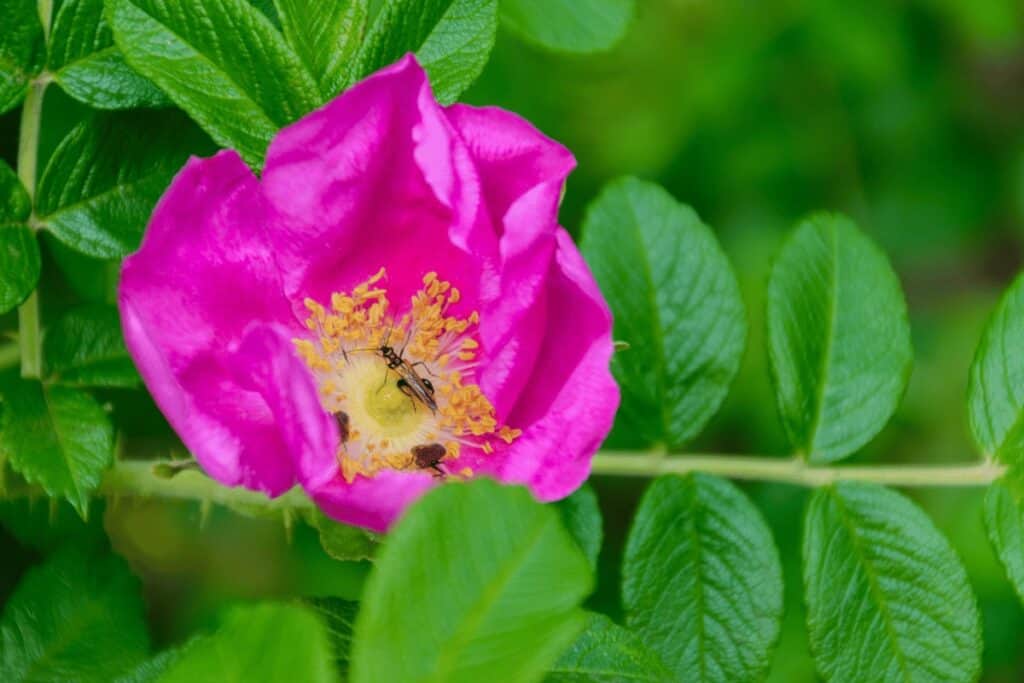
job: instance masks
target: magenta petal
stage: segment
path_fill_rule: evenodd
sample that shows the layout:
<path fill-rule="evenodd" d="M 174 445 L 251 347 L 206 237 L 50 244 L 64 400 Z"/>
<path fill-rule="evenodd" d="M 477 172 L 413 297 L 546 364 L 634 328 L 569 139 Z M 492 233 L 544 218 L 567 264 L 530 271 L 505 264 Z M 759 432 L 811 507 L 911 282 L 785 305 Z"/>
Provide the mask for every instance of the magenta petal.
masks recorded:
<path fill-rule="evenodd" d="M 248 330 L 230 363 L 240 384 L 259 393 L 268 406 L 273 419 L 279 427 L 284 452 L 292 455 L 303 486 L 310 488 L 318 487 L 339 476 L 339 469 L 335 455 L 339 447 L 339 432 L 335 419 L 321 407 L 315 379 L 296 353 L 288 331 L 278 326 L 256 324 Z"/>
<path fill-rule="evenodd" d="M 545 318 L 544 285 L 555 246 L 558 207 L 567 174 L 575 167 L 575 159 L 566 148 L 545 136 L 522 118 L 497 108 L 478 108 L 454 104 L 446 113 L 472 154 L 480 175 L 485 204 L 499 235 L 500 267 L 497 288 L 483 292 L 481 335 L 490 362 L 482 374 L 481 385 L 502 417 L 506 414 L 524 386 L 537 355 Z"/>
<path fill-rule="evenodd" d="M 557 252 L 547 284 L 546 322 L 544 340 L 531 375 L 508 419 L 508 424 L 523 428 L 524 433 L 491 462 L 483 460 L 485 471 L 494 471 L 502 481 L 526 484 L 541 501 L 558 499 L 574 491 L 588 476 L 592 457 L 610 430 L 619 401 L 619 390 L 608 368 L 613 349 L 610 314 L 587 267 L 568 234 L 561 229 L 557 235 Z"/>
<path fill-rule="evenodd" d="M 337 521 L 370 529 L 379 532 L 384 532 L 391 526 L 405 508 L 438 483 L 430 474 L 384 470 L 371 479 L 359 476 L 350 484 L 339 477 L 324 485 L 316 488 L 307 488 L 307 493 L 326 514 Z"/>
<path fill-rule="evenodd" d="M 209 474 L 227 485 L 242 485 L 276 494 L 288 489 L 294 482 L 291 463 L 286 452 L 273 447 L 280 444 L 278 429 L 262 396 L 239 385 L 231 368 L 230 351 L 238 345 L 246 328 L 256 320 L 295 325 L 281 288 L 273 255 L 262 238 L 263 212 L 257 181 L 235 152 L 224 151 L 209 159 L 192 159 L 178 175 L 156 208 L 140 250 L 125 260 L 118 294 L 127 345 L 153 397 L 181 438 Z"/>
<path fill-rule="evenodd" d="M 470 298 L 475 298 L 481 264 L 467 249 L 496 251 L 495 240 L 485 213 L 480 210 L 479 184 L 467 151 L 432 96 L 423 69 L 409 56 L 351 88 L 329 104 L 281 131 L 269 147 L 262 185 L 274 212 L 272 239 L 281 259 L 287 292 L 298 301 L 307 296 L 324 302 L 334 291 L 347 291 L 383 266 L 388 268 L 387 288 L 392 302 L 406 302 L 421 285 L 424 274 L 434 271 L 457 285 Z"/>

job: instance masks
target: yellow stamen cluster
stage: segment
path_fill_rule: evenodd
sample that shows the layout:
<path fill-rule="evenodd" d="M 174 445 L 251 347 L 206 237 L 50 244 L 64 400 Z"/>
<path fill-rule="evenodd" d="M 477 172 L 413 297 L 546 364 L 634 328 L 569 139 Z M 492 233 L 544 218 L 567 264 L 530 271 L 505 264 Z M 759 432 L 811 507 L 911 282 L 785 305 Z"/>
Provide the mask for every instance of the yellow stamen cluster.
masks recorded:
<path fill-rule="evenodd" d="M 317 377 L 323 407 L 338 418 L 343 440 L 337 454 L 343 475 L 349 483 L 358 475 L 370 477 L 383 469 L 431 471 L 444 476 L 472 476 L 471 468 L 454 469 L 448 463 L 459 458 L 466 446 L 488 454 L 518 438 L 521 432 L 499 424 L 492 404 L 472 379 L 480 343 L 472 336 L 480 320 L 475 310 L 462 317 L 449 310 L 462 299 L 459 290 L 432 272 L 423 276 L 423 287 L 412 296 L 407 310 L 397 319 L 391 312 L 386 286 L 386 269 L 382 269 L 347 293 L 332 293 L 329 308 L 309 298 L 303 302 L 310 315 L 305 322 L 311 336 L 294 340 L 297 352 Z M 444 455 L 436 462 L 417 460 L 416 452 L 440 452 L 442 446 Z M 390 347 L 393 355 L 389 359 L 381 348 Z"/>

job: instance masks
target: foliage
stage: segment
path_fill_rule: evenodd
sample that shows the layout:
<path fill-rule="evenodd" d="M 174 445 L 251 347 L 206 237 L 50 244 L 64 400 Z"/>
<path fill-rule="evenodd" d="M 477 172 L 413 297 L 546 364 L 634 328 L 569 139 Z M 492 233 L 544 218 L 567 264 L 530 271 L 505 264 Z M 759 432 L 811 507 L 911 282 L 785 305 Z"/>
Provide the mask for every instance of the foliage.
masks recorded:
<path fill-rule="evenodd" d="M 917 55 L 906 54 L 900 22 L 949 22 L 967 35 L 962 44 L 990 56 L 1021 41 L 998 10 L 927 1 L 909 4 L 928 19 L 823 2 L 795 18 L 754 19 L 747 7 L 687 8 L 626 0 L 342 0 L 223 0 L 0 0 L 0 132 L 18 140 L 1 146 L 0 217 L 0 332 L 18 342 L 0 345 L 0 539 L 24 549 L 0 577 L 0 679 L 7 681 L 349 680 L 354 681 L 785 681 L 794 641 L 808 640 L 813 668 L 825 681 L 976 681 L 990 665 L 982 651 L 1013 652 L 1024 618 L 996 596 L 1024 595 L 1024 278 L 1018 276 L 995 306 L 981 333 L 965 384 L 967 419 L 979 456 L 968 483 L 986 485 L 983 514 L 991 550 L 959 511 L 864 480 L 933 484 L 942 465 L 888 469 L 874 461 L 929 432 L 915 425 L 904 401 L 931 407 L 938 387 L 960 386 L 935 370 L 936 349 L 966 345 L 919 322 L 914 304 L 933 296 L 907 266 L 972 243 L 956 226 L 982 224 L 999 188 L 1020 184 L 1021 160 L 998 157 L 1015 180 L 995 179 L 976 153 L 961 146 L 961 130 L 981 106 L 928 68 L 946 55 L 915 32 Z M 521 489 L 483 480 L 436 488 L 381 537 L 336 523 L 291 493 L 271 503 L 260 495 L 214 488 L 180 456 L 127 354 L 108 278 L 139 244 L 153 207 L 188 156 L 232 146 L 258 174 L 270 140 L 282 128 L 410 51 L 424 64 L 440 101 L 510 102 L 580 150 L 581 170 L 568 187 L 565 214 L 614 316 L 616 339 L 625 343 L 611 363 L 623 400 L 608 447 L 635 449 L 630 471 L 660 472 L 633 510 L 619 481 L 598 479 L 563 501 L 542 505 Z M 166 578 L 147 569 L 154 559 L 181 572 L 189 548 L 227 598 L 200 605 L 179 623 L 146 617 L 161 591 L 141 590 Z M 665 455 L 695 443 L 745 447 L 753 441 L 793 457 L 719 459 L 721 475 L 771 476 L 815 487 L 803 511 L 794 489 L 741 488 L 704 470 L 710 461 Z M 278 563 L 266 562 L 235 533 L 250 524 L 261 544 L 281 526 L 290 540 Z M 805 127 L 828 133 L 812 140 L 770 105 L 788 97 L 814 103 Z M 936 105 L 940 86 L 973 103 L 968 113 Z M 162 542 L 172 518 L 206 541 Z M 162 459 L 157 469 L 124 460 L 133 447 Z M 113 510 L 122 503 L 147 523 L 141 531 Z M 1006 138 L 1021 132 L 1002 120 L 987 123 Z M 788 96 L 774 72 L 798 73 Z M 690 44 L 670 33 L 676 20 L 686 24 Z M 856 120 L 846 130 L 836 123 L 847 107 Z M 237 577 L 242 566 L 259 577 L 254 586 Z M 199 510 L 173 507 L 176 499 L 199 501 Z M 662 176 L 667 187 L 622 172 Z M 644 55 L 661 70 L 633 68 Z M 820 206 L 846 209 L 843 213 L 805 213 Z M 774 398 L 781 430 L 766 415 Z M 228 569 L 207 557 L 235 556 Z M 912 377 L 914 346 L 923 369 Z M 928 117 L 942 109 L 953 123 Z"/>

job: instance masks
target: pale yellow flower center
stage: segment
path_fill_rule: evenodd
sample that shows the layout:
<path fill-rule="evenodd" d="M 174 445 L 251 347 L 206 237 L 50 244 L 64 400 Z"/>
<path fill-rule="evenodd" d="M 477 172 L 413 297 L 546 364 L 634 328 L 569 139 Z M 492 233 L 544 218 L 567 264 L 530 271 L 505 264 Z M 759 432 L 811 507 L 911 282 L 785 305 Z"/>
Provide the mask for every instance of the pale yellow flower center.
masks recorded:
<path fill-rule="evenodd" d="M 438 476 L 472 476 L 470 468 L 456 466 L 463 446 L 491 453 L 516 439 L 521 432 L 498 424 L 493 406 L 474 381 L 479 346 L 474 334 L 480 318 L 475 311 L 464 317 L 449 314 L 449 308 L 460 300 L 460 291 L 430 272 L 423 279 L 423 287 L 412 296 L 408 310 L 396 319 L 391 313 L 387 290 L 380 284 L 387 278 L 384 268 L 348 293 L 333 293 L 329 307 L 307 298 L 304 303 L 311 316 L 305 321 L 312 337 L 293 340 L 300 355 L 317 377 L 322 405 L 337 418 L 342 439 L 337 456 L 345 479 L 350 482 L 358 475 L 372 476 L 382 469 L 431 471 Z"/>

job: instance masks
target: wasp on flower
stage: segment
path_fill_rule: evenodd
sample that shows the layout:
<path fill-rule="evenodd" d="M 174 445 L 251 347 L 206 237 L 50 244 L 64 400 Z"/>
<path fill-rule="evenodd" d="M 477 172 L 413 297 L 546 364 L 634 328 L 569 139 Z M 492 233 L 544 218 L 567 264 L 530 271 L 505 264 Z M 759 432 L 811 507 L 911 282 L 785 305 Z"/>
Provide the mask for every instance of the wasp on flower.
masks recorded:
<path fill-rule="evenodd" d="M 190 159 L 157 206 L 139 251 L 124 262 L 119 298 L 128 346 L 156 402 L 206 472 L 218 480 L 278 495 L 298 483 L 326 513 L 341 521 L 384 531 L 417 496 L 447 480 L 484 476 L 525 485 L 542 501 L 565 497 L 587 478 L 592 457 L 610 428 L 620 395 L 608 367 L 613 348 L 610 313 L 577 249 L 556 219 L 562 187 L 575 162 L 570 152 L 515 115 L 498 109 L 438 105 L 423 71 L 410 55 L 349 89 L 330 103 L 281 131 L 271 144 L 260 180 L 228 149 L 209 159 Z"/>

